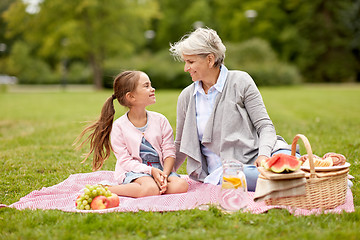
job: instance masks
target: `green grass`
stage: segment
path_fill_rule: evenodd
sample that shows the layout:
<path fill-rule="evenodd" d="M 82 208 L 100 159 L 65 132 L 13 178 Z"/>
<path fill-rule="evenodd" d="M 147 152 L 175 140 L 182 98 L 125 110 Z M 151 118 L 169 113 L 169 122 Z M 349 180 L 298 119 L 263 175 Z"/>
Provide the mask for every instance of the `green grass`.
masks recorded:
<path fill-rule="evenodd" d="M 326 152 L 332 151 L 344 154 L 351 164 L 350 173 L 355 177 L 353 190 L 355 209 L 355 213 L 334 214 L 294 217 L 285 210 L 276 209 L 264 214 L 257 215 L 245 213 L 225 215 L 213 207 L 208 211 L 194 210 L 162 213 L 152 212 L 96 214 L 67 213 L 53 210 L 19 210 L 4 208 L 0 209 L 0 239 L 119 239 L 123 237 L 129 239 L 289 239 L 358 239 L 360 232 L 359 162 L 360 136 L 360 85 L 340 86 L 310 86 L 267 88 L 260 89 L 269 113 L 279 134 L 290 143 L 297 132 L 307 136 L 315 154 L 322 156 Z M 51 186 L 63 181 L 71 174 L 91 171 L 90 161 L 84 164 L 80 163 L 82 154 L 86 149 L 75 151 L 71 145 L 88 121 L 96 120 L 105 99 L 111 95 L 110 91 L 88 92 L 54 91 L 52 92 L 20 92 L 0 93 L 0 203 L 8 205 L 15 202 L 32 191 Z M 176 102 L 179 90 L 158 90 L 157 95 L 157 103 L 148 109 L 163 113 L 167 117 L 174 128 L 176 120 Z M 103 170 L 114 170 L 115 158 L 112 156 L 104 165 Z M 116 118 L 127 110 L 117 106 Z M 179 173 L 185 173 L 184 165 Z M 300 141 L 302 153 L 304 149 Z"/>

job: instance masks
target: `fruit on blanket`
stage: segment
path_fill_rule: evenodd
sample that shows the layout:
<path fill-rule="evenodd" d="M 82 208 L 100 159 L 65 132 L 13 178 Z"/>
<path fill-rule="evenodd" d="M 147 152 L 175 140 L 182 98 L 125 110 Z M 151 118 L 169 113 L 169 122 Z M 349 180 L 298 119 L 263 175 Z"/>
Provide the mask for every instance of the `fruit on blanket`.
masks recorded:
<path fill-rule="evenodd" d="M 294 156 L 280 153 L 272 156 L 272 157 L 265 160 L 261 163 L 264 168 L 270 171 L 277 173 L 291 172 L 295 171 L 299 169 L 301 165 L 301 161 L 300 161 Z"/>
<path fill-rule="evenodd" d="M 91 203 L 91 209 L 96 210 L 103 209 L 107 208 L 108 204 L 108 200 L 107 197 L 100 195 L 98 196 L 96 196 Z"/>
<path fill-rule="evenodd" d="M 102 185 L 91 185 L 87 184 L 83 190 L 83 193 L 78 196 L 75 202 L 75 205 L 77 209 L 82 210 L 89 210 L 92 208 L 91 205 L 93 201 L 94 201 L 96 197 L 101 196 L 107 198 L 107 204 L 108 208 L 113 207 L 117 207 L 119 204 L 119 199 L 117 195 L 110 192 L 107 187 L 103 187 Z"/>
<path fill-rule="evenodd" d="M 79 205 L 78 204 L 78 201 L 77 201 L 75 202 L 75 206 Z M 80 194 L 77 198 L 77 200 L 81 197 L 81 196 Z"/>
<path fill-rule="evenodd" d="M 109 202 L 108 208 L 118 207 L 120 203 L 120 200 L 117 194 L 112 193 L 112 194 L 109 198 L 108 196 Z"/>
<path fill-rule="evenodd" d="M 267 159 L 263 159 L 261 162 L 261 166 L 268 170 L 269 170 L 269 167 L 267 162 L 269 159 L 268 157 Z"/>
<path fill-rule="evenodd" d="M 110 197 L 106 197 L 101 195 L 100 196 L 96 196 L 92 201 L 90 207 L 91 205 L 91 209 L 96 210 L 108 208 L 118 207 L 119 205 L 119 198 L 116 194 L 112 194 Z"/>

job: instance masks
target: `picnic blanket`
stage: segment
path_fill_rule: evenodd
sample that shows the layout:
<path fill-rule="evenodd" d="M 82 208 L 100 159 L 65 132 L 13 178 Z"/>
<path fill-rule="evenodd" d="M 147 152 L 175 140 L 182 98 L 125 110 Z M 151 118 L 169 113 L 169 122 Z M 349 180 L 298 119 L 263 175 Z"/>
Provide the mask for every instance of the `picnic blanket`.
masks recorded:
<path fill-rule="evenodd" d="M 139 198 L 120 197 L 120 203 L 119 207 L 101 210 L 77 210 L 75 207 L 75 200 L 86 184 L 93 185 L 105 180 L 115 182 L 113 171 L 98 171 L 96 172 L 75 174 L 71 175 L 64 181 L 56 185 L 49 187 L 45 187 L 40 190 L 35 190 L 23 197 L 17 202 L 10 205 L 0 205 L 0 207 L 6 207 L 15 208 L 20 210 L 25 209 L 44 209 L 42 210 L 54 209 L 69 212 L 95 212 L 99 213 L 118 212 L 156 211 L 157 212 L 186 210 L 198 208 L 207 204 L 216 204 L 220 190 L 220 186 L 216 186 L 211 184 L 206 184 L 192 180 L 186 175 L 181 176 L 186 179 L 189 184 L 189 189 L 187 193 L 177 194 L 169 194 Z M 268 206 L 263 202 L 253 202 L 254 192 L 249 192 L 250 203 L 245 211 L 256 214 L 267 212 L 269 209 L 280 208 L 287 209 L 292 215 L 308 215 L 313 214 L 350 212 L 354 211 L 352 191 L 348 188 L 345 203 L 333 209 L 327 210 L 316 209 L 310 210 L 295 208 L 287 206 Z"/>

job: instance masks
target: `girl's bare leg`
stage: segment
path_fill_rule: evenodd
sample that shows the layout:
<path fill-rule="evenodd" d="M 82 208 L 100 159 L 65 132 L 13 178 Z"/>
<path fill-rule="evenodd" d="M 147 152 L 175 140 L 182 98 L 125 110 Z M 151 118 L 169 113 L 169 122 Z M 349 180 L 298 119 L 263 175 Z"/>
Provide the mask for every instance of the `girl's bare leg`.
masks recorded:
<path fill-rule="evenodd" d="M 141 177 L 128 184 L 124 184 L 113 186 L 109 186 L 108 188 L 111 192 L 116 194 L 120 196 L 123 196 L 136 198 L 148 196 L 159 195 L 160 193 L 158 185 L 156 183 L 153 178 L 149 176 L 144 176 L 146 177 Z"/>
<path fill-rule="evenodd" d="M 187 192 L 189 186 L 186 180 L 185 179 L 173 176 L 172 176 L 168 178 L 168 182 L 167 189 L 165 193 L 166 194 L 184 193 Z"/>

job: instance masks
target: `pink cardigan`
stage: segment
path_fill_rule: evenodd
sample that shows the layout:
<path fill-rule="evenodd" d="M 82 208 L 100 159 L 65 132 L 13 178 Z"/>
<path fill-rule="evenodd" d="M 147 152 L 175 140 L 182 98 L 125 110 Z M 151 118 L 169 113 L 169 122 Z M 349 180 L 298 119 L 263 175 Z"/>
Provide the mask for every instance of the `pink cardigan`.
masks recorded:
<path fill-rule="evenodd" d="M 159 113 L 150 111 L 147 111 L 148 121 L 148 125 L 144 133 L 138 130 L 129 120 L 126 113 L 119 118 L 113 123 L 112 130 L 110 135 L 112 148 L 117 159 L 115 170 L 115 178 L 120 185 L 123 181 L 126 173 L 131 171 L 151 174 L 151 167 L 143 164 L 139 154 L 141 141 L 143 136 L 153 147 L 159 155 L 161 165 L 163 166 L 164 161 L 167 157 L 171 157 L 175 158 L 175 147 L 172 127 L 166 117 Z"/>

